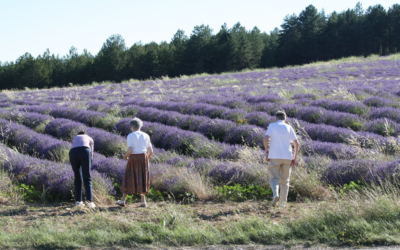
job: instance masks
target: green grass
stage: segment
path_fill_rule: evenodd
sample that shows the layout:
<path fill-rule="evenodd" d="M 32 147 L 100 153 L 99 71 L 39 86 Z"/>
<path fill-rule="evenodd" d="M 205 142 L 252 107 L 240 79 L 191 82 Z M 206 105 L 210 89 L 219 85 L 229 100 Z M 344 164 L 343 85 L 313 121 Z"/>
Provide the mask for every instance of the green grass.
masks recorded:
<path fill-rule="evenodd" d="M 236 244 L 255 244 L 272 245 L 281 244 L 289 246 L 297 244 L 313 245 L 324 244 L 335 246 L 348 245 L 352 246 L 400 244 L 400 204 L 397 187 L 384 191 L 377 187 L 351 191 L 347 194 L 339 195 L 338 200 L 319 203 L 309 203 L 305 207 L 300 204 L 290 204 L 286 210 L 290 212 L 302 207 L 298 217 L 290 217 L 279 222 L 274 221 L 268 212 L 264 216 L 246 217 L 230 220 L 226 223 L 218 223 L 212 220 L 202 220 L 194 213 L 181 210 L 179 205 L 167 204 L 153 214 L 142 213 L 144 217 L 136 218 L 123 210 L 118 212 L 102 211 L 92 211 L 81 213 L 79 209 L 71 209 L 71 215 L 46 217 L 22 223 L 18 217 L 11 216 L 19 211 L 2 212 L 2 220 L 0 220 L 0 247 L 21 248 L 65 248 L 88 247 L 136 247 L 141 246 L 162 247 L 166 246 L 173 247 Z M 271 214 L 279 209 L 271 209 Z"/>

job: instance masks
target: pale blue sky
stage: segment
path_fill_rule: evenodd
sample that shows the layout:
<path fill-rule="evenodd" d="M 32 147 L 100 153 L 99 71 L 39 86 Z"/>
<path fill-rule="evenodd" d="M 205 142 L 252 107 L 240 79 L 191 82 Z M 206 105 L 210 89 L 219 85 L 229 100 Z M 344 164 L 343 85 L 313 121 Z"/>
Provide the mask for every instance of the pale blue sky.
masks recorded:
<path fill-rule="evenodd" d="M 294 13 L 299 14 L 307 5 L 312 4 L 319 10 L 324 9 L 327 15 L 335 10 L 339 12 L 354 7 L 359 0 L 337 0 L 333 1 L 309 0 L 203 0 L 200 1 L 182 0 L 115 0 L 111 1 L 97 0 L 0 0 L 0 62 L 13 61 L 26 52 L 31 53 L 35 57 L 42 53 L 49 47 L 50 52 L 62 56 L 68 53 L 70 47 L 75 46 L 81 54 L 84 48 L 93 54 L 97 54 L 105 40 L 112 34 L 121 34 L 128 47 L 139 41 L 146 43 L 153 41 L 158 43 L 162 41 L 170 41 L 173 35 L 178 29 L 182 29 L 189 36 L 195 25 L 207 24 L 217 33 L 222 24 L 227 22 L 228 28 L 239 22 L 249 30 L 256 26 L 262 31 L 268 32 L 281 25 L 285 15 Z M 398 1 L 395 0 L 361 0 L 364 9 L 372 5 L 381 4 L 387 9 Z"/>

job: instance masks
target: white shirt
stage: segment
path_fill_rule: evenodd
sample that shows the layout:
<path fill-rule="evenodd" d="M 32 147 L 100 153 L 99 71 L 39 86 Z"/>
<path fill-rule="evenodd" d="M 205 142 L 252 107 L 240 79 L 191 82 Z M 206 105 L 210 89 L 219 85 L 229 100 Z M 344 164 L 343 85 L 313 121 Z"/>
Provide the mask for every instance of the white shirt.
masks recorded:
<path fill-rule="evenodd" d="M 268 159 L 286 159 L 291 160 L 293 159 L 292 152 L 291 142 L 297 139 L 296 135 L 292 127 L 284 122 L 285 121 L 281 120 L 276 122 L 269 125 L 267 130 L 266 135 L 270 136 L 270 145 Z"/>
<path fill-rule="evenodd" d="M 152 150 L 152 144 L 151 144 L 149 135 L 141 131 L 137 131 L 130 133 L 127 137 L 127 144 L 128 148 L 132 146 L 133 150 L 131 154 L 138 154 L 147 153 L 147 148 L 151 148 Z"/>

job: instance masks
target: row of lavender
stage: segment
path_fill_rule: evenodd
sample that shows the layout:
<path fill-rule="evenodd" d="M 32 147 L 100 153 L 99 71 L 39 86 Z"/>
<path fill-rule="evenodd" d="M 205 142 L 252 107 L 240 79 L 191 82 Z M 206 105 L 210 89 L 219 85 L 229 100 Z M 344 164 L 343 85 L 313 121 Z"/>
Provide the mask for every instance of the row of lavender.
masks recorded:
<path fill-rule="evenodd" d="M 8 148 L 2 143 L 0 143 L 0 150 L 6 158 L 0 159 L 0 166 L 4 168 L 7 171 L 11 172 L 17 181 L 31 185 L 38 190 L 41 191 L 45 190 L 49 195 L 60 195 L 60 198 L 70 197 L 73 186 L 73 173 L 70 166 L 67 164 L 36 158 L 22 154 Z M 105 194 L 112 195 L 115 193 L 111 179 L 105 175 L 93 169 L 92 176 L 94 189 L 100 187 L 106 191 Z"/>
<path fill-rule="evenodd" d="M 145 107 L 151 107 L 178 112 L 189 115 L 202 115 L 214 118 L 225 119 L 235 121 L 254 115 L 263 115 L 259 113 L 254 114 L 253 112 L 265 112 L 272 115 L 278 110 L 282 109 L 285 110 L 288 116 L 294 118 L 310 123 L 332 125 L 338 127 L 350 128 L 355 131 L 363 130 L 388 136 L 374 126 L 378 119 L 386 118 L 392 127 L 392 135 L 398 135 L 400 132 L 399 122 L 400 124 L 400 110 L 392 107 L 375 108 L 371 108 L 368 113 L 368 120 L 357 115 L 345 112 L 327 110 L 323 107 L 309 106 L 303 106 L 295 104 L 282 104 L 274 102 L 264 101 L 254 103 L 251 110 L 247 110 L 242 108 L 238 108 L 232 109 L 222 106 L 198 102 L 182 102 L 166 101 L 162 102 L 148 101 L 142 101 L 138 98 L 121 103 L 122 106 L 132 105 L 139 105 Z M 262 96 L 268 99 L 275 95 Z M 264 127 L 269 124 L 265 123 L 259 125 Z M 212 99 L 224 99 L 215 97 Z"/>
<path fill-rule="evenodd" d="M 213 177 L 214 181 L 217 180 L 221 182 L 230 180 L 235 176 L 241 176 L 237 181 L 243 182 L 244 178 L 247 182 L 250 181 L 254 181 L 255 177 L 248 174 L 245 174 L 249 172 L 247 171 L 240 170 L 240 163 L 232 164 L 222 163 L 216 166 L 212 169 L 208 168 L 203 164 L 200 169 L 207 168 L 209 177 Z M 119 127 L 119 131 L 125 131 L 124 134 L 129 133 L 129 117 L 128 119 L 124 119 L 117 123 L 116 127 Z M 182 157 L 175 157 L 170 159 L 167 163 L 174 164 L 179 163 L 181 166 L 183 162 L 187 162 L 188 158 Z M 354 155 L 349 155 L 345 150 L 341 150 L 342 158 L 346 158 L 351 159 Z M 54 119 L 53 121 L 48 123 L 49 128 L 54 127 L 54 122 L 60 121 L 64 121 L 67 119 Z M 15 115 L 15 117 L 21 117 L 24 115 L 27 117 L 33 116 L 34 117 L 39 114 L 35 114 L 27 113 L 23 114 Z M 332 174 L 328 171 L 333 167 L 329 167 L 326 175 L 331 177 L 326 179 L 338 181 L 337 177 L 336 179 L 331 176 Z M 351 171 L 344 174 L 340 175 L 345 180 L 349 179 L 343 177 L 350 175 Z M 196 162 L 202 162 L 206 161 L 209 166 L 211 160 L 204 160 L 200 159 Z M 78 127 L 82 128 L 82 124 L 76 123 Z M 69 131 L 64 129 L 59 129 L 62 131 Z M 168 131 L 165 131 L 161 133 L 162 135 Z M 354 152 L 354 154 L 358 153 L 361 154 L 361 152 Z M 108 136 L 103 134 L 103 138 Z M 258 169 L 253 167 L 252 165 L 251 169 Z M 48 117 L 44 116 L 47 121 Z M 45 130 L 49 130 L 46 126 Z M 314 156 L 318 153 L 314 152 Z M 193 163 L 189 163 L 190 167 Z M 103 131 L 104 134 L 108 132 Z M 33 119 L 26 119 L 29 120 L 35 120 Z M 311 152 L 314 149 L 310 149 Z M 249 166 L 247 162 L 246 166 Z M 102 170 L 106 172 L 108 170 Z M 167 183 L 171 183 L 168 180 Z M 347 155 L 349 157 L 344 157 Z M 151 131 L 151 129 L 148 130 Z M 307 147 L 307 145 L 304 146 Z M 176 177 L 173 178 L 176 179 Z"/>
<path fill-rule="evenodd" d="M 173 166 L 182 167 L 195 170 L 206 176 L 215 183 L 226 183 L 229 181 L 236 183 L 253 182 L 260 178 L 254 174 L 254 166 L 259 164 L 253 162 L 250 168 L 247 164 L 247 170 L 243 164 L 228 162 L 221 162 L 213 160 L 200 158 L 195 160 L 193 158 L 182 156 L 176 156 L 172 154 L 169 159 L 165 159 L 165 164 L 153 164 L 152 168 L 156 177 L 160 168 L 171 170 Z M 70 146 L 69 143 L 55 139 L 49 136 L 39 134 L 31 130 L 24 126 L 0 119 L 0 126 L 4 132 L 0 138 L 9 145 L 15 146 L 21 150 L 29 154 L 55 161 L 65 159 L 67 157 L 66 153 Z M 106 158 L 99 154 L 95 154 L 93 164 L 93 168 L 99 172 L 105 174 L 118 183 L 121 183 L 122 178 L 124 171 L 126 162 L 115 158 Z M 38 124 L 40 120 L 48 122 L 44 131 L 49 131 L 54 132 L 52 129 L 60 122 L 67 124 L 72 129 L 76 131 L 80 129 L 85 128 L 83 124 L 62 119 L 54 119 L 50 121 L 49 116 L 32 113 L 9 113 L 7 118 L 16 118 L 19 122 L 28 123 L 34 118 L 36 123 L 31 124 L 34 128 Z M 177 190 L 175 186 L 180 185 L 179 178 L 175 176 L 173 181 L 164 178 L 163 182 L 158 181 L 158 185 L 162 190 L 169 191 Z M 113 134 L 102 130 L 102 136 L 107 137 Z M 155 152 L 156 157 L 160 158 L 162 152 Z M 181 192 L 186 190 L 183 186 Z M 33 137 L 37 140 L 32 141 Z M 165 154 L 163 158 L 167 158 Z M 58 127 L 62 130 L 63 127 Z"/>
<path fill-rule="evenodd" d="M 368 111 L 369 121 L 355 114 L 361 114 L 366 115 L 366 106 L 362 106 L 355 102 L 345 102 L 330 100 L 316 100 L 316 105 L 307 106 L 303 106 L 296 104 L 282 104 L 283 99 L 275 95 L 271 94 L 263 96 L 249 96 L 246 102 L 236 98 L 219 98 L 216 96 L 199 97 L 195 103 L 191 102 L 141 102 L 137 100 L 124 102 L 123 105 L 136 104 L 146 107 L 153 107 L 179 112 L 185 114 L 205 115 L 214 118 L 220 118 L 235 121 L 242 119 L 247 119 L 259 126 L 266 128 L 273 117 L 267 117 L 258 111 L 266 112 L 271 115 L 279 109 L 284 109 L 290 117 L 302 120 L 306 122 L 331 125 L 339 127 L 347 127 L 356 131 L 361 130 L 379 134 L 383 136 L 398 136 L 400 132 L 399 120 L 400 122 L 400 109 L 388 107 L 384 108 L 374 108 Z M 303 97 L 307 99 L 312 99 L 317 97 L 313 94 L 298 94 L 291 97 L 296 100 L 300 100 L 304 101 Z M 94 102 L 89 103 L 95 110 L 100 108 L 98 103 Z M 218 105 L 227 106 L 235 109 L 230 109 L 218 106 L 206 105 L 208 103 L 212 103 Z M 324 108 L 343 111 L 345 112 L 329 111 Z M 255 106 L 249 106 L 251 102 Z M 252 113 L 247 109 L 254 110 Z"/>
<path fill-rule="evenodd" d="M 207 159 L 198 159 L 187 163 L 187 168 L 194 169 L 198 172 L 208 175 L 216 183 L 225 183 L 229 182 L 253 184 L 260 183 L 265 183 L 265 172 L 255 171 L 256 169 L 261 170 L 263 166 L 249 162 L 245 167 L 238 163 L 223 163 Z M 334 184 L 341 183 L 347 183 L 351 180 L 361 179 L 369 182 L 378 180 L 380 178 L 387 179 L 386 175 L 394 173 L 399 162 L 382 163 L 376 161 L 370 164 L 359 164 L 367 161 L 359 160 L 353 160 L 336 163 L 332 163 L 324 174 L 324 179 L 330 183 Z M 67 190 L 71 181 L 72 171 L 67 174 L 63 173 L 68 170 L 65 165 L 47 161 L 37 160 L 34 166 L 48 166 L 54 163 L 49 169 L 54 168 L 59 170 L 47 173 L 47 176 L 43 176 L 44 168 L 33 168 L 28 171 L 24 171 L 27 165 L 24 165 L 26 161 L 12 163 L 9 160 L 6 167 L 15 166 L 11 171 L 18 176 L 23 173 L 27 183 L 36 185 L 43 184 L 51 193 L 55 190 L 62 192 L 55 187 L 63 184 L 63 189 L 62 193 L 65 194 L 65 187 Z M 94 169 L 102 173 L 106 173 L 108 177 L 115 178 L 121 180 L 123 172 L 124 166 L 122 161 L 115 159 L 107 159 L 96 153 L 94 164 Z M 38 138 L 42 144 L 30 144 L 31 152 L 44 152 L 43 156 L 47 157 L 53 157 L 59 149 L 59 145 L 67 144 L 59 140 L 57 145 L 57 140 L 47 136 L 40 136 L 31 130 L 32 138 Z M 8 133 L 2 139 L 8 138 L 7 142 L 12 142 L 16 138 L 22 139 L 19 146 L 28 144 L 21 135 L 26 135 L 30 132 L 26 127 L 0 120 L 2 129 Z M 181 186 L 179 176 L 175 176 L 165 180 L 160 186 L 163 190 L 177 190 L 176 185 Z M 169 163 L 176 161 L 181 163 L 186 160 L 180 156 L 169 160 Z M 153 175 L 158 176 L 160 166 L 156 164 L 153 168 Z M 339 172 L 342 164 L 347 164 L 346 171 Z M 49 144 L 56 148 L 52 151 L 48 148 Z M 45 146 L 47 146 L 47 151 L 51 151 L 46 154 Z M 50 173 L 57 175 L 48 177 Z M 32 158 L 28 163 L 36 160 Z M 166 168 L 165 164 L 160 168 Z M 67 184 L 60 182 L 64 180 Z M 17 164 L 22 164 L 19 168 Z M 10 136 L 15 135 L 14 139 Z"/>
<path fill-rule="evenodd" d="M 188 113 L 205 114 L 209 116 L 203 116 L 183 114 L 184 112 L 183 107 L 174 102 L 166 102 L 162 103 L 158 102 L 131 101 L 127 104 L 134 102 L 140 105 L 130 105 L 119 108 L 116 103 L 98 102 L 88 102 L 88 108 L 92 110 L 100 111 L 117 114 L 124 117 L 130 117 L 137 116 L 146 121 L 157 122 L 172 126 L 176 126 L 182 129 L 199 132 L 207 137 L 233 144 L 239 144 L 246 143 L 247 145 L 263 147 L 262 140 L 265 130 L 271 122 L 275 122 L 275 117 L 264 112 L 254 111 L 243 115 L 232 119 L 231 115 L 237 110 L 230 110 L 222 114 L 221 117 L 229 119 L 213 119 L 209 117 L 212 112 L 185 112 Z M 399 133 L 400 126 L 383 117 L 372 122 L 368 123 L 368 130 L 373 131 L 378 133 L 360 132 L 355 132 L 351 129 L 322 124 L 314 124 L 295 119 L 288 119 L 288 122 L 292 124 L 296 129 L 303 129 L 312 140 L 317 140 L 325 142 L 347 143 L 349 138 L 355 138 L 359 141 L 361 146 L 366 146 L 364 142 L 367 140 L 374 141 L 379 144 L 387 143 L 388 139 L 378 135 L 385 132 Z M 237 119 L 243 119 L 247 122 L 256 126 L 246 125 L 238 126 L 236 122 L 231 121 Z M 208 111 L 215 109 L 215 107 L 208 107 Z M 179 113 L 173 110 L 181 110 Z"/>
<path fill-rule="evenodd" d="M 210 140 L 200 133 L 182 130 L 176 127 L 168 126 L 158 123 L 153 123 L 147 122 L 143 128 L 143 130 L 149 133 L 152 137 L 153 143 L 158 147 L 168 150 L 175 150 L 180 153 L 198 157 L 238 160 L 242 158 L 243 152 L 252 152 L 253 159 L 261 162 L 264 157 L 262 151 L 251 149 L 238 145 L 230 145 Z M 316 154 L 327 155 L 334 159 L 342 158 L 351 159 L 359 157 L 366 154 L 375 154 L 380 153 L 375 150 L 363 150 L 358 147 L 354 147 L 336 143 L 323 142 L 308 140 L 304 140 L 302 150 L 305 155 L 311 155 Z M 52 115 L 56 117 L 68 118 L 74 120 L 95 124 L 105 124 L 100 122 L 92 122 L 95 121 L 100 121 L 102 117 L 108 121 L 117 119 L 107 114 L 99 112 L 83 110 L 74 108 L 70 108 L 43 106 L 32 106 L 23 109 Z M 115 131 L 126 136 L 129 132 L 129 125 L 128 127 L 129 117 L 118 122 L 113 125 Z M 259 141 L 262 141 L 262 134 L 259 134 Z"/>
<path fill-rule="evenodd" d="M 98 86 L 92 86 L 48 91 L 48 99 L 55 100 L 78 100 L 88 95 L 99 100 L 104 100 L 111 95 L 128 96 L 143 89 L 148 93 L 157 94 L 173 94 L 177 90 L 186 94 L 210 91 L 210 86 L 214 87 L 213 91 L 215 92 L 215 86 L 223 82 L 221 89 L 226 88 L 226 92 L 238 89 L 244 93 L 254 92 L 263 93 L 274 87 L 273 84 L 279 83 L 279 87 L 290 90 L 294 89 L 293 83 L 300 82 L 303 87 L 310 89 L 318 85 L 322 93 L 328 93 L 335 89 L 335 86 L 342 85 L 348 86 L 349 91 L 353 93 L 386 95 L 392 93 L 396 93 L 400 91 L 399 85 L 391 80 L 398 78 L 398 60 L 376 60 L 357 63 L 347 63 L 334 65 L 330 64 L 323 66 L 277 69 L 264 71 L 214 76 L 199 77 L 183 79 L 159 80 L 140 83 L 136 82 L 129 83 Z M 24 92 L 24 99 L 28 99 L 38 93 L 39 91 Z M 187 90 L 181 89 L 187 86 Z M 351 85 L 347 84 L 351 81 Z"/>

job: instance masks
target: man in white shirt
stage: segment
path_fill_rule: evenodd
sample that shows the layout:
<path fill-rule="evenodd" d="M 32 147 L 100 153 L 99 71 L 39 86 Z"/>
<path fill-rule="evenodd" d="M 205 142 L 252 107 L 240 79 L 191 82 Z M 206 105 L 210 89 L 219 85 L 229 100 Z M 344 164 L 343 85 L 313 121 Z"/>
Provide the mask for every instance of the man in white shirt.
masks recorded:
<path fill-rule="evenodd" d="M 275 113 L 276 118 L 276 122 L 269 125 L 264 140 L 264 145 L 266 152 L 266 159 L 268 163 L 268 172 L 270 185 L 273 192 L 273 197 L 272 206 L 275 206 L 279 200 L 279 206 L 284 207 L 287 201 L 287 197 L 289 189 L 289 184 L 291 169 L 295 164 L 299 146 L 296 135 L 292 127 L 286 123 L 286 115 L 285 111 L 279 111 Z M 294 143 L 295 147 L 294 155 L 292 155 L 292 148 L 291 143 Z M 280 194 L 279 191 L 279 183 L 280 185 Z M 269 142 L 271 146 L 268 146 Z"/>

